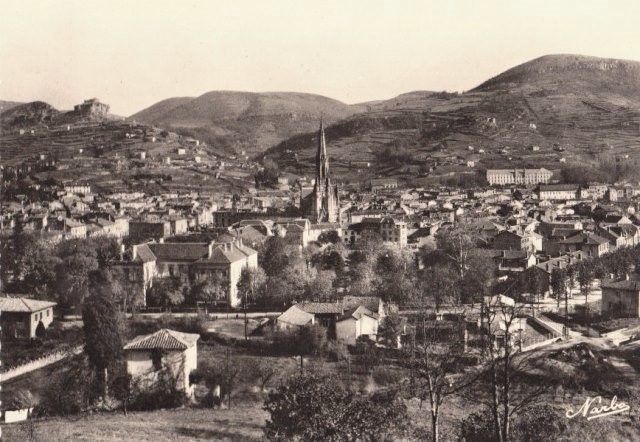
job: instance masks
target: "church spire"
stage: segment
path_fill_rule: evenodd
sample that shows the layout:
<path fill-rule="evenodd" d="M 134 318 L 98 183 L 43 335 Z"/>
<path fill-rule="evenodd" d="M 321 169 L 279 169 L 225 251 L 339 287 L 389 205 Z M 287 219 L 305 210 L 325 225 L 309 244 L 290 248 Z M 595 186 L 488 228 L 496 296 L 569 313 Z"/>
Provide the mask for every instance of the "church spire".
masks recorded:
<path fill-rule="evenodd" d="M 328 177 L 328 162 L 326 150 L 326 146 L 324 128 L 323 120 L 322 116 L 321 116 L 318 140 L 318 147 L 316 159 L 316 168 L 317 166 L 316 180 L 319 181 L 324 179 Z"/>

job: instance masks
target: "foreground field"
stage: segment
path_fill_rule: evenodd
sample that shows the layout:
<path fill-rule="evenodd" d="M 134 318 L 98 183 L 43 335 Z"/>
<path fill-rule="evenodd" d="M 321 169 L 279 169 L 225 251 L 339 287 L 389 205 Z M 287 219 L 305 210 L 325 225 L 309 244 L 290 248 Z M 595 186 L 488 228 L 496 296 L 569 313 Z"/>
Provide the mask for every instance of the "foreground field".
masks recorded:
<path fill-rule="evenodd" d="M 127 417 L 121 413 L 99 414 L 70 419 L 59 418 L 35 422 L 36 440 L 41 441 L 177 441 L 206 440 L 229 441 L 241 441 L 262 440 L 262 431 L 267 415 L 259 405 L 234 407 L 230 410 L 196 409 L 163 410 L 152 412 L 141 412 L 129 413 Z M 26 424 L 3 425 L 3 435 L 7 441 L 17 441 L 26 440 Z"/>

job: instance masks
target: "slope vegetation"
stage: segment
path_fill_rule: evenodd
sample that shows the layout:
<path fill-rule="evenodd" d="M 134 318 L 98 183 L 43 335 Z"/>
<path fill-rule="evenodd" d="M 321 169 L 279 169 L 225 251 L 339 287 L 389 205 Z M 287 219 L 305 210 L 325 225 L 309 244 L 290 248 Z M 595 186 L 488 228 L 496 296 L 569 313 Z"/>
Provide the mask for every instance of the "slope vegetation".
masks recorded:
<path fill-rule="evenodd" d="M 288 92 L 253 93 L 248 92 L 212 91 L 195 98 L 184 97 L 167 99 L 153 105 L 131 116 L 132 120 L 169 129 L 181 134 L 193 136 L 213 145 L 238 152 L 245 151 L 251 154 L 258 153 L 294 135 L 316 129 L 321 116 L 330 124 L 367 108 L 363 106 L 350 106 L 335 100 L 318 95 Z"/>
<path fill-rule="evenodd" d="M 338 122 L 327 129 L 329 153 L 334 164 L 334 170 L 346 179 L 361 180 L 377 176 L 392 176 L 413 181 L 417 176 L 442 177 L 465 174 L 491 167 L 546 167 L 556 170 L 572 163 L 597 165 L 604 155 L 613 160 L 636 164 L 640 158 L 640 63 L 636 62 L 571 55 L 554 55 L 539 58 L 509 70 L 462 94 L 439 93 L 419 91 L 402 95 L 390 100 L 366 104 L 367 111 Z M 308 133 L 284 141 L 265 153 L 293 172 L 311 173 L 316 133 Z"/>

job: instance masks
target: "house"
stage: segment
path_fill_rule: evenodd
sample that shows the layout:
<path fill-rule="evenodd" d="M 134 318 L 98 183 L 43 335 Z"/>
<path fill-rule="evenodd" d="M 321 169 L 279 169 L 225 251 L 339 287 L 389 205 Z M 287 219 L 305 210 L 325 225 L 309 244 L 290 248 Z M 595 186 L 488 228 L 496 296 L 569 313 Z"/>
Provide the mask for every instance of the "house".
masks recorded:
<path fill-rule="evenodd" d="M 538 198 L 541 200 L 577 200 L 580 196 L 580 186 L 575 184 L 551 184 L 547 185 L 541 184 L 537 190 Z"/>
<path fill-rule="evenodd" d="M 407 226 L 406 222 L 396 220 L 391 217 L 383 217 L 381 218 L 365 218 L 359 223 L 352 224 L 343 230 L 343 243 L 350 245 L 355 245 L 360 239 L 379 240 L 394 243 L 402 247 L 407 245 Z"/>
<path fill-rule="evenodd" d="M 169 237 L 171 234 L 171 225 L 169 221 L 155 220 L 131 220 L 129 223 L 129 235 L 133 241 L 143 241 L 151 239 L 159 239 Z"/>
<path fill-rule="evenodd" d="M 151 242 L 132 246 L 131 250 L 119 264 L 123 269 L 129 282 L 138 290 L 144 293 L 153 283 L 153 278 L 178 277 L 190 278 L 195 283 L 204 281 L 215 277 L 224 282 L 226 290 L 222 297 L 213 303 L 237 307 L 240 303 L 237 287 L 243 268 L 257 268 L 257 252 L 251 248 L 244 245 L 242 239 L 234 239 L 228 242 L 196 243 L 157 243 Z"/>
<path fill-rule="evenodd" d="M 559 250 L 561 254 L 577 251 L 584 251 L 590 257 L 599 257 L 609 252 L 609 241 L 606 239 L 594 234 L 587 232 L 581 232 L 558 242 Z"/>
<path fill-rule="evenodd" d="M 601 284 L 602 295 L 601 308 L 601 314 L 606 317 L 640 317 L 640 281 L 637 275 L 631 275 L 619 280 L 603 280 Z"/>
<path fill-rule="evenodd" d="M 184 391 L 189 397 L 193 396 L 195 386 L 191 386 L 189 380 L 189 374 L 197 368 L 197 342 L 200 336 L 199 334 L 184 333 L 168 329 L 162 329 L 148 335 L 138 336 L 124 346 L 127 371 L 133 378 L 141 382 L 142 388 L 151 386 L 157 382 L 159 376 L 165 369 L 175 381 L 177 389 Z"/>
<path fill-rule="evenodd" d="M 530 246 L 530 242 L 528 238 L 515 232 L 511 231 L 503 230 L 494 237 L 492 241 L 492 248 L 496 250 L 527 250 Z"/>
<path fill-rule="evenodd" d="M 45 330 L 49 327 L 53 320 L 53 307 L 57 304 L 53 302 L 37 300 L 21 297 L 0 297 L 0 322 L 2 326 L 2 335 L 14 338 L 30 338 L 41 337 Z"/>
<path fill-rule="evenodd" d="M 372 192 L 376 192 L 380 190 L 393 189 L 398 189 L 398 182 L 394 179 L 381 178 L 379 179 L 372 179 L 370 182 L 370 187 Z"/>
<path fill-rule="evenodd" d="M 366 336 L 375 341 L 377 336 L 379 323 L 379 316 L 362 305 L 356 308 L 348 310 L 341 316 L 337 320 L 335 325 L 336 331 L 336 339 L 349 345 L 355 345 L 357 340 L 361 336 Z"/>
<path fill-rule="evenodd" d="M 371 335 L 377 334 L 377 329 L 380 320 L 386 316 L 385 306 L 382 300 L 377 297 L 346 296 L 340 300 L 317 302 L 303 302 L 293 305 L 275 320 L 278 329 L 284 330 L 311 324 L 319 324 L 326 328 L 329 339 L 338 338 L 338 328 L 343 337 L 348 341 L 352 335 L 356 338 L 362 334 Z M 341 321 L 349 322 L 339 325 Z M 371 323 L 375 320 L 375 328 Z M 367 318 L 361 318 L 363 314 Z"/>
<path fill-rule="evenodd" d="M 277 327 L 281 330 L 287 330 L 291 328 L 296 327 L 313 324 L 315 324 L 315 314 L 307 312 L 297 304 L 295 304 L 288 309 L 281 315 L 277 319 Z"/>

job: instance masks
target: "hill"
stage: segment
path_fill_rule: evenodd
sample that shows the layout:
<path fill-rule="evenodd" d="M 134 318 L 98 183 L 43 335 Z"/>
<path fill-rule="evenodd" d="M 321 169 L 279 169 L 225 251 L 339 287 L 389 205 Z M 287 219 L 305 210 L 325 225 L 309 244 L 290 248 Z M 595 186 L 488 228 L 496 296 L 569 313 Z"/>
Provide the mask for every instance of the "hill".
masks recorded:
<path fill-rule="evenodd" d="M 212 91 L 195 98 L 181 97 L 166 99 L 130 116 L 131 120 L 165 128 L 206 141 L 208 144 L 239 153 L 244 150 L 249 154 L 256 154 L 296 134 L 307 132 L 317 128 L 321 114 L 328 123 L 332 123 L 364 110 L 365 106 L 350 106 L 336 100 L 317 95 L 291 92 L 274 92 L 260 93 L 225 91 Z"/>
<path fill-rule="evenodd" d="M 22 104 L 24 103 L 19 102 L 0 100 L 0 113 L 1 113 L 14 107 Z"/>
<path fill-rule="evenodd" d="M 573 163 L 599 167 L 603 161 L 610 163 L 623 161 L 634 168 L 640 164 L 640 66 L 638 62 L 571 55 L 551 55 L 530 61 L 496 76 L 474 89 L 462 94 L 420 91 L 406 94 L 381 102 L 365 103 L 367 110 L 327 127 L 327 140 L 334 171 L 345 181 L 362 181 L 378 176 L 393 177 L 415 183 L 426 184 L 439 181 L 468 179 L 473 182 L 484 169 L 494 167 L 545 167 L 556 170 Z M 310 132 L 284 141 L 265 153 L 289 172 L 312 175 L 316 133 Z"/>

